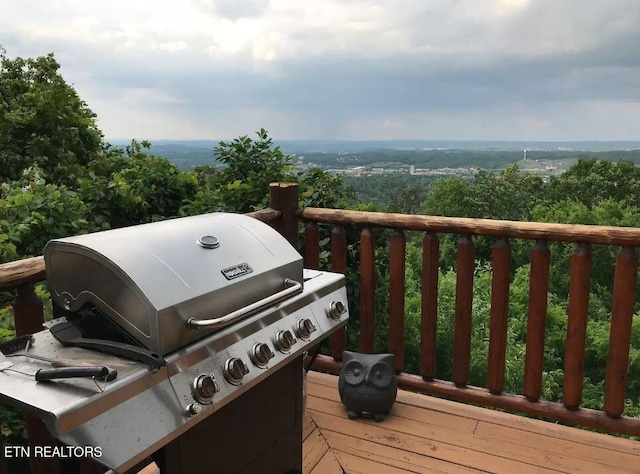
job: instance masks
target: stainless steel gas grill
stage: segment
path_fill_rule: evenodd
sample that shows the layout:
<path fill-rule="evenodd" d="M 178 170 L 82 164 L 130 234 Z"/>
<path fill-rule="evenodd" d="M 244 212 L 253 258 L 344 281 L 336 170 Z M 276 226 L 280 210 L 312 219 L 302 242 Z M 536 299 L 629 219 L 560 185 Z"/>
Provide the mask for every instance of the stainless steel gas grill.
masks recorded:
<path fill-rule="evenodd" d="M 95 460 L 121 473 L 152 456 L 164 472 L 284 472 L 301 470 L 302 382 L 302 353 L 347 323 L 348 315 L 344 275 L 303 269 L 302 257 L 280 234 L 266 224 L 245 215 L 214 213 L 49 241 L 45 250 L 45 262 L 55 318 L 44 330 L 0 350 L 0 402 L 12 404 L 43 419 L 52 435 L 68 446 L 100 447 L 102 455 Z"/>

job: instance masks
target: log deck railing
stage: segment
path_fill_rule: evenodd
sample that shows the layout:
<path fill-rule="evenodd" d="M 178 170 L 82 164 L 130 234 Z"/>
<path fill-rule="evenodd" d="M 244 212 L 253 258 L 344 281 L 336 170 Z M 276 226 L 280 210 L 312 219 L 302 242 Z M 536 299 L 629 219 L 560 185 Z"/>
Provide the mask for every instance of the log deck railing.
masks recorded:
<path fill-rule="evenodd" d="M 395 355 L 398 382 L 401 387 L 461 402 L 494 407 L 622 434 L 640 436 L 640 419 L 623 416 L 625 401 L 631 330 L 638 265 L 634 247 L 640 246 L 640 229 L 581 225 L 570 225 L 408 215 L 312 208 L 297 210 L 298 217 L 306 223 L 306 262 L 318 262 L 318 223 L 331 225 L 332 266 L 338 270 L 346 266 L 345 226 L 363 227 L 360 238 L 360 320 L 359 351 L 371 352 L 374 344 L 374 308 L 373 227 L 395 230 L 390 238 L 389 311 L 389 351 Z M 584 370 L 592 244 L 619 246 L 615 275 L 609 349 L 606 371 L 604 411 L 581 408 Z M 564 368 L 563 403 L 541 401 L 543 362 L 550 259 L 549 242 L 572 242 L 577 244 L 571 263 L 570 290 Z M 503 393 L 504 383 L 511 252 L 510 241 L 513 237 L 536 241 L 532 251 L 523 395 Z M 473 236 L 489 236 L 498 238 L 492 250 L 492 284 L 488 370 L 486 388 L 469 386 L 473 281 L 475 266 Z M 453 367 L 452 381 L 436 380 L 436 345 L 439 248 L 438 234 L 455 234 L 461 236 L 458 244 Z M 423 245 L 420 375 L 403 373 L 405 231 L 424 231 Z M 346 341 L 344 333 L 333 336 L 331 357 L 319 356 L 315 367 L 335 373 L 340 370 L 340 356 Z"/>
<path fill-rule="evenodd" d="M 461 402 L 489 406 L 622 434 L 640 436 L 640 419 L 622 416 L 624 411 L 632 320 L 638 266 L 635 248 L 640 246 L 640 229 L 596 226 L 552 224 L 422 216 L 313 208 L 298 209 L 298 187 L 289 183 L 273 183 L 270 187 L 270 208 L 249 214 L 275 227 L 297 248 L 299 221 L 306 222 L 304 257 L 306 267 L 318 269 L 320 261 L 320 225 L 331 225 L 331 270 L 345 273 L 347 265 L 347 226 L 361 227 L 360 241 L 359 352 L 374 351 L 375 308 L 374 227 L 394 230 L 390 239 L 389 312 L 389 351 L 395 354 L 398 383 L 401 387 Z M 621 247 L 616 265 L 603 411 L 581 408 L 592 243 Z M 549 242 L 568 242 L 577 244 L 572 256 L 563 395 L 563 403 L 541 401 L 543 360 L 550 260 Z M 535 241 L 531 256 L 531 268 L 523 395 L 503 394 L 504 382 L 511 252 L 510 240 L 516 238 Z M 492 285 L 488 366 L 486 388 L 469 386 L 471 325 L 474 266 L 474 236 L 489 236 L 497 239 L 492 252 Z M 453 374 L 451 382 L 436 379 L 436 345 L 439 250 L 438 234 L 459 234 L 455 313 Z M 406 230 L 423 232 L 420 374 L 404 374 L 404 336 L 405 260 Z M 42 304 L 34 293 L 34 284 L 46 278 L 42 256 L 0 265 L 0 290 L 16 290 L 13 305 L 17 335 L 38 332 L 44 319 Z M 314 368 L 337 373 L 341 368 L 340 359 L 346 344 L 345 331 L 332 336 L 331 356 L 318 355 Z M 26 417 L 30 445 L 56 444 L 39 420 Z M 31 458 L 32 474 L 58 472 L 59 466 L 51 466 L 52 459 Z M 82 463 L 82 473 L 100 472 L 93 463 Z M 7 472 L 0 458 L 0 474 Z"/>

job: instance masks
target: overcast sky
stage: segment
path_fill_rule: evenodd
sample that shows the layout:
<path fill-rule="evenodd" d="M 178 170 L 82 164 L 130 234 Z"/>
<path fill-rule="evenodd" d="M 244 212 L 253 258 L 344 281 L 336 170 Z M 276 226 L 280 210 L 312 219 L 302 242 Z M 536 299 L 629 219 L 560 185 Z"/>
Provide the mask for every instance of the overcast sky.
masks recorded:
<path fill-rule="evenodd" d="M 640 3 L 636 0 L 382 0 L 378 1 L 316 0 L 106 0 L 0 0 L 0 42 L 10 57 L 55 54 L 64 76 L 99 117 L 99 126 L 109 139 L 229 139 L 265 127 L 275 139 L 339 139 L 584 140 L 640 140 Z"/>

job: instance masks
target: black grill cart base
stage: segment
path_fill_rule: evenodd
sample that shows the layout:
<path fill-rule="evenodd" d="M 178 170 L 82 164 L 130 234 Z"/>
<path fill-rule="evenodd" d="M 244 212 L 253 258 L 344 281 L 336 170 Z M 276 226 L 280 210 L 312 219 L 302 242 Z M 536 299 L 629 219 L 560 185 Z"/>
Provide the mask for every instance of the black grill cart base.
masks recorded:
<path fill-rule="evenodd" d="M 245 474 L 302 473 L 302 397 L 303 375 L 302 358 L 298 357 L 265 380 L 201 422 L 159 451 L 154 457 L 162 474 L 206 473 L 224 474 L 241 473 Z"/>

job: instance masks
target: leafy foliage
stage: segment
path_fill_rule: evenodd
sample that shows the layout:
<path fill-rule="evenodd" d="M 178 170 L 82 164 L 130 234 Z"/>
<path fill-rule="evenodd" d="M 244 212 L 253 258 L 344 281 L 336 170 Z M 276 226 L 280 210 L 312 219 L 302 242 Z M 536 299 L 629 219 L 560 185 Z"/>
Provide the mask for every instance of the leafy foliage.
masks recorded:
<path fill-rule="evenodd" d="M 308 171 L 298 174 L 297 179 L 299 186 L 300 199 L 299 206 L 306 207 L 341 208 L 346 206 L 348 202 L 353 199 L 353 193 L 347 189 L 341 177 L 333 175 L 318 168 L 313 168 Z"/>
<path fill-rule="evenodd" d="M 76 192 L 63 185 L 47 183 L 43 172 L 39 168 L 29 167 L 23 174 L 22 179 L 0 185 L 1 198 L 0 203 L 0 260 L 9 261 L 19 257 L 41 255 L 47 241 L 54 236 L 58 237 L 82 233 L 93 230 L 87 219 L 88 209 Z"/>
<path fill-rule="evenodd" d="M 119 227 L 140 224 L 178 216 L 187 200 L 196 194 L 197 180 L 195 174 L 179 171 L 175 165 L 167 159 L 150 155 L 145 152 L 151 145 L 147 142 L 138 142 L 133 140 L 126 150 L 111 150 L 109 154 L 100 156 L 90 164 L 87 176 L 78 180 L 79 194 L 89 207 L 91 218 L 96 228 Z"/>
<path fill-rule="evenodd" d="M 226 166 L 219 168 L 214 168 L 208 165 L 196 168 L 199 189 L 196 195 L 183 210 L 183 213 L 221 211 L 246 213 L 268 207 L 268 183 L 279 181 L 291 181 L 295 178 L 292 173 L 291 157 L 283 153 L 279 147 L 275 147 L 266 130 L 261 129 L 257 132 L 258 140 L 253 140 L 247 136 L 242 136 L 229 142 L 220 142 L 214 153 L 215 158 Z"/>
<path fill-rule="evenodd" d="M 405 173 L 386 173 L 384 174 L 374 174 L 355 177 L 346 175 L 344 179 L 345 186 L 353 193 L 353 197 L 348 204 L 352 206 L 362 203 L 372 204 L 378 210 L 384 210 L 392 212 L 419 214 L 423 203 L 429 192 L 431 184 L 438 179 L 433 176 L 413 175 Z"/>
<path fill-rule="evenodd" d="M 634 165 L 632 161 L 623 160 L 616 162 L 606 160 L 580 159 L 568 170 L 560 176 L 551 178 L 546 194 L 548 202 L 553 203 L 565 200 L 569 197 L 581 203 L 588 209 L 594 208 L 599 202 L 607 200 L 622 201 L 638 204 L 640 200 L 640 167 Z"/>
<path fill-rule="evenodd" d="M 76 176 L 83 173 L 82 168 L 101 151 L 102 135 L 96 125 L 96 116 L 79 97 L 73 88 L 67 84 L 59 73 L 60 66 L 52 54 L 34 59 L 10 59 L 0 51 L 0 182 L 19 178 L 23 170 L 35 164 L 45 171 L 51 182 L 71 184 Z"/>

